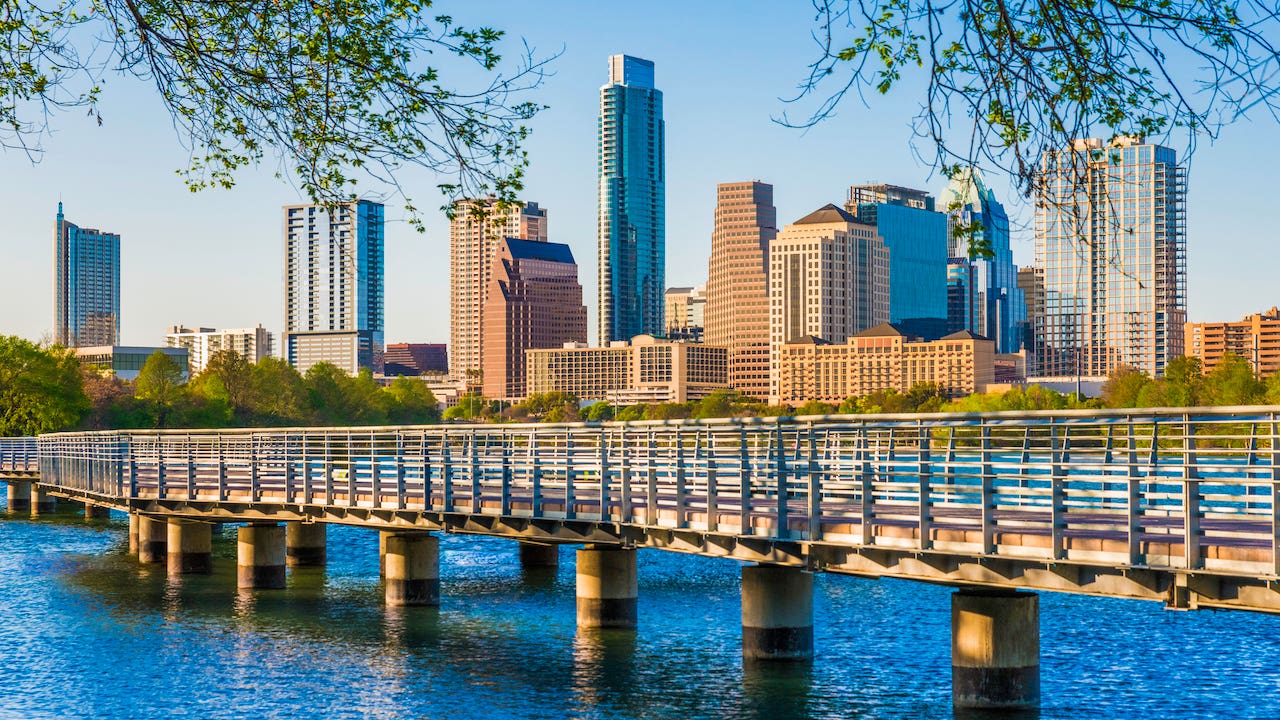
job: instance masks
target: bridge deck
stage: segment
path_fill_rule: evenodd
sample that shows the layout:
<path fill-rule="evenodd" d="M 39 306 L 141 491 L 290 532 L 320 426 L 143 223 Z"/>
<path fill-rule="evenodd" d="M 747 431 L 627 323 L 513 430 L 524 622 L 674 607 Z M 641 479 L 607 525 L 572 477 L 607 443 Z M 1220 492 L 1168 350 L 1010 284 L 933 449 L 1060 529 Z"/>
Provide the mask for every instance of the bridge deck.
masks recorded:
<path fill-rule="evenodd" d="M 1280 410 L 1275 407 L 1132 412 L 840 417 L 666 423 L 73 433 L 0 441 L 0 474 L 39 471 L 40 484 L 58 493 L 142 511 L 196 517 L 296 519 L 441 529 L 573 541 L 618 542 L 869 575 L 887 575 L 939 582 L 1027 587 L 1164 600 L 1173 607 L 1232 607 L 1280 612 L 1280 442 Z"/>

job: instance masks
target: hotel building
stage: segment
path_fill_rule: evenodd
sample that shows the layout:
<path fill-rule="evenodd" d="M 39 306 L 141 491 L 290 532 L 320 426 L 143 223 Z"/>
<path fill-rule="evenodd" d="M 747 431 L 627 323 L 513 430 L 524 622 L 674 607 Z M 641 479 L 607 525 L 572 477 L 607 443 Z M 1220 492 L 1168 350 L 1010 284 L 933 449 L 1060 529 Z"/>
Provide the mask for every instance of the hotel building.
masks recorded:
<path fill-rule="evenodd" d="M 605 400 L 616 405 L 644 403 L 679 402 L 701 399 L 715 390 L 728 388 L 726 348 L 697 343 L 672 342 L 641 334 L 630 341 L 616 341 L 604 347 L 589 347 L 579 344 L 569 344 L 559 349 L 531 350 L 527 353 L 529 393 L 565 392 L 585 401 Z"/>

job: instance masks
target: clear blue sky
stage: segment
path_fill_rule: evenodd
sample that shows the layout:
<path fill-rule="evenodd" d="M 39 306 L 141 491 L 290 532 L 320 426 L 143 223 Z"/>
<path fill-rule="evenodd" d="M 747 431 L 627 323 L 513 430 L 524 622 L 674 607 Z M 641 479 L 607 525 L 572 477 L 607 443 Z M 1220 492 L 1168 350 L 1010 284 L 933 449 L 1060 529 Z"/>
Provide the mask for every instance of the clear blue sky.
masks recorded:
<path fill-rule="evenodd" d="M 548 53 L 565 48 L 535 99 L 552 107 L 535 119 L 526 197 L 548 207 L 551 239 L 569 244 L 577 257 L 593 328 L 596 302 L 596 124 L 599 88 L 607 78 L 607 55 L 623 52 L 654 60 L 664 97 L 667 138 L 667 279 L 670 286 L 705 283 L 716 183 L 758 178 L 773 184 L 780 223 L 787 223 L 828 202 L 841 202 L 849 184 L 876 180 L 939 191 L 943 183 L 910 152 L 910 123 L 919 102 L 909 91 L 872 99 L 870 108 L 848 101 L 834 118 L 806 133 L 773 124 L 813 56 L 810 7 L 807 2 L 522 2 L 507 0 L 482 5 L 443 1 L 435 8 L 467 22 L 482 19 Z M 60 198 L 71 221 L 123 234 L 122 341 L 133 344 L 161 344 L 167 324 L 237 327 L 261 322 L 277 333 L 282 327 L 282 250 L 280 205 L 300 201 L 297 191 L 273 177 L 275 164 L 244 174 L 235 190 L 190 194 L 175 173 L 187 155 L 152 90 L 138 81 L 112 78 L 106 87 L 101 128 L 77 112 L 57 116 L 44 160 L 35 165 L 16 152 L 0 153 L 0 332 L 38 339 L 53 328 L 53 219 Z M 1202 143 L 1191 164 L 1188 199 L 1190 316 L 1194 320 L 1229 320 L 1279 304 L 1275 221 L 1271 209 L 1274 168 L 1280 167 L 1279 129 L 1269 118 L 1230 126 L 1216 144 Z M 386 341 L 447 341 L 448 226 L 443 216 L 433 211 L 422 236 L 400 221 L 401 208 L 389 205 L 386 252 Z M 433 209 L 441 205 L 433 175 L 416 170 L 401 177 L 419 207 Z M 1035 246 L 1025 229 L 1013 238 L 1017 263 L 1030 264 Z M 992 183 L 1015 215 L 1030 216 L 998 179 Z"/>

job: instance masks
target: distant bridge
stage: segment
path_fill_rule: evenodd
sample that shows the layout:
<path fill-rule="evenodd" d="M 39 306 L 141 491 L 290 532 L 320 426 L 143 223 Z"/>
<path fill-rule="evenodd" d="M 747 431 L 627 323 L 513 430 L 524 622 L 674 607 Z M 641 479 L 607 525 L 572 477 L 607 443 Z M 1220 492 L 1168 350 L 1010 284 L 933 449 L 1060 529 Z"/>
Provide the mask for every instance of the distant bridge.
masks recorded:
<path fill-rule="evenodd" d="M 770 628 L 769 638 L 743 641 L 748 656 L 806 656 L 805 641 L 775 631 L 803 627 L 803 618 L 778 626 L 795 597 L 811 593 L 809 570 L 960 585 L 952 615 L 965 618 L 964 603 L 1022 604 L 1036 596 L 1008 590 L 1046 590 L 1156 600 L 1176 609 L 1223 608 L 1280 613 L 1280 407 L 856 416 L 554 425 L 460 425 L 409 427 L 64 433 L 0 441 L 0 477 L 11 477 L 10 496 L 21 504 L 22 486 L 153 520 L 253 523 L 341 523 L 374 527 L 416 544 L 425 530 L 505 536 L 533 543 L 588 543 L 579 560 L 579 618 L 583 625 L 634 622 L 634 548 L 648 547 L 760 563 L 744 572 L 744 628 Z M 1025 667 L 1027 647 L 1011 659 L 954 657 L 957 667 Z M 747 583 L 781 587 L 773 601 L 767 589 L 749 603 Z M 582 572 L 595 573 L 598 587 L 584 589 Z M 610 587 L 615 573 L 630 590 Z"/>

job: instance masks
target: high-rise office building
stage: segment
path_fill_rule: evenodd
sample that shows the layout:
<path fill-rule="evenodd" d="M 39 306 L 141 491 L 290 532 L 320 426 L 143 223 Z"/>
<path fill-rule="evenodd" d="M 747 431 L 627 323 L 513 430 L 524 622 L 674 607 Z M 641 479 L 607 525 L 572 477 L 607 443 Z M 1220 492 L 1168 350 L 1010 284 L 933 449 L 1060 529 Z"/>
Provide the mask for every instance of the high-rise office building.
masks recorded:
<path fill-rule="evenodd" d="M 293 205 L 284 207 L 285 261 L 285 327 L 283 342 L 285 359 L 302 373 L 319 362 L 330 362 L 352 375 L 365 368 L 381 373 L 384 344 L 384 209 L 381 204 L 362 200 L 327 208 L 323 205 Z"/>
<path fill-rule="evenodd" d="M 600 89 L 598 243 L 599 300 L 598 333 L 601 344 L 642 334 L 662 335 L 665 330 L 664 316 L 665 268 L 665 141 L 661 92 L 655 88 L 653 62 L 625 55 L 614 55 L 609 58 L 609 82 Z"/>
<path fill-rule="evenodd" d="M 112 346 L 118 342 L 120 327 L 120 235 L 87 228 L 82 228 L 66 220 L 63 213 L 63 205 L 59 201 L 55 224 L 55 342 L 68 347 Z"/>
<path fill-rule="evenodd" d="M 484 366 L 484 310 L 495 259 L 502 240 L 510 238 L 544 243 L 548 238 L 547 211 L 534 202 L 501 204 L 494 198 L 458 200 L 453 206 L 454 214 L 450 228 L 450 373 L 454 379 L 468 382 L 472 387 L 479 387 Z"/>
<path fill-rule="evenodd" d="M 1044 310 L 1044 272 L 1042 267 L 1034 266 L 1019 268 L 1017 272 L 1017 285 L 1023 292 L 1027 310 L 1022 330 L 1023 342 L 1027 352 L 1026 371 L 1027 375 L 1040 375 L 1038 363 L 1039 349 L 1043 332 Z"/>
<path fill-rule="evenodd" d="M 224 351 L 235 352 L 250 363 L 255 363 L 273 354 L 273 336 L 263 325 L 259 324 L 252 328 L 230 329 L 219 330 L 205 327 L 191 328 L 180 325 L 169 327 L 166 334 L 166 346 L 174 348 L 185 348 L 188 352 L 190 372 L 194 375 L 203 371 L 214 354 Z"/>
<path fill-rule="evenodd" d="M 953 281 L 961 274 L 953 266 L 966 265 L 968 269 L 969 296 L 966 303 L 968 310 L 964 325 L 954 328 L 953 305 L 949 303 L 949 328 L 952 332 L 966 329 L 993 340 L 997 353 L 1015 353 L 1023 346 L 1022 327 L 1026 318 L 1026 299 L 1017 284 L 1017 269 L 1012 258 L 1008 215 L 978 171 L 964 169 L 954 177 L 941 196 L 941 208 L 948 216 L 949 293 L 955 288 Z M 975 245 L 989 247 L 992 257 L 969 258 L 970 237 Z"/>
<path fill-rule="evenodd" d="M 707 284 L 704 339 L 709 344 L 728 348 L 729 384 L 742 393 L 763 400 L 769 397 L 770 357 L 769 246 L 778 233 L 772 185 L 755 181 L 720 184 L 717 189 L 717 201 Z"/>
<path fill-rule="evenodd" d="M 402 376 L 417 377 L 425 374 L 442 375 L 448 373 L 448 356 L 446 343 L 389 343 L 384 353 L 384 374 L 388 376 Z"/>
<path fill-rule="evenodd" d="M 705 315 L 707 300 L 705 286 L 669 288 L 665 294 L 665 308 L 666 330 L 665 335 L 668 339 L 692 342 L 702 342 L 705 328 Z"/>
<path fill-rule="evenodd" d="M 1075 140 L 1070 148 L 1045 153 L 1042 160 L 1042 184 L 1036 210 L 1037 261 L 1044 267 L 1044 312 L 1038 372 L 1041 376 L 1102 379 L 1122 364 L 1161 377 L 1168 362 L 1183 353 L 1186 311 L 1185 175 L 1172 149 L 1133 138 L 1122 138 L 1110 143 L 1098 139 Z"/>
<path fill-rule="evenodd" d="M 783 344 L 808 335 L 830 342 L 841 343 L 861 331 L 887 321 L 891 289 L 890 268 L 891 254 L 873 226 L 860 223 L 851 215 L 831 203 L 783 228 L 770 245 L 770 399 L 778 401 L 778 353 Z"/>
<path fill-rule="evenodd" d="M 929 340 L 938 339 L 947 332 L 947 217 L 935 211 L 934 198 L 926 192 L 892 185 L 875 184 L 851 186 L 844 209 L 862 223 L 874 226 L 889 251 L 890 298 L 889 305 L 890 320 L 906 333 Z"/>
<path fill-rule="evenodd" d="M 483 393 L 485 397 L 500 399 L 521 399 L 528 395 L 526 351 L 536 349 L 558 348 L 567 343 L 587 343 L 587 315 L 575 260 L 569 247 L 562 243 L 538 242 L 507 238 L 498 242 L 483 312 L 484 351 Z"/>

